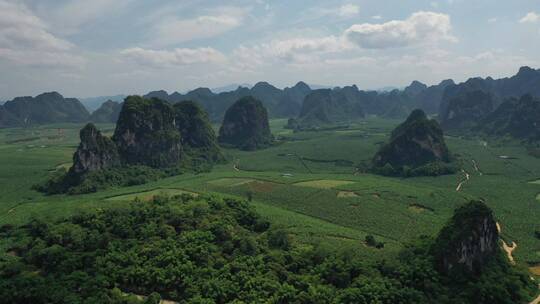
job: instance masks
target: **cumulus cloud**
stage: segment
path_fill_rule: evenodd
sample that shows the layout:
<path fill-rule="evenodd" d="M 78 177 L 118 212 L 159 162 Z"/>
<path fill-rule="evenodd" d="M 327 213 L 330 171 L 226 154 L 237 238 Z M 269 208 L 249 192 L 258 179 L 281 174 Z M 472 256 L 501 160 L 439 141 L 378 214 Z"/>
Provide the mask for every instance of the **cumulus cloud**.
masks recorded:
<path fill-rule="evenodd" d="M 73 44 L 65 40 L 58 38 L 49 31 L 47 25 L 23 4 L 0 0 L 0 57 L 20 65 L 59 66 L 75 66 L 79 67 L 84 63 L 83 59 L 70 53 L 70 50 L 74 48 Z"/>
<path fill-rule="evenodd" d="M 351 47 L 349 43 L 341 37 L 331 36 L 325 37 L 311 38 L 294 38 L 278 40 L 273 40 L 269 42 L 256 45 L 249 47 L 241 46 L 233 51 L 233 56 L 238 63 L 246 67 L 267 64 L 271 64 L 276 61 L 288 64 L 295 64 L 311 62 L 317 60 L 319 55 L 343 51 Z"/>
<path fill-rule="evenodd" d="M 521 23 L 536 23 L 540 22 L 540 14 L 539 14 L 535 12 L 529 12 L 523 17 L 518 21 Z"/>
<path fill-rule="evenodd" d="M 306 11 L 304 18 L 307 20 L 317 19 L 327 17 L 350 18 L 358 15 L 360 11 L 360 6 L 353 4 L 345 4 L 335 7 L 318 7 L 312 8 Z"/>
<path fill-rule="evenodd" d="M 339 7 L 337 11 L 336 11 L 339 16 L 346 17 L 350 17 L 354 16 L 358 14 L 360 10 L 359 6 L 352 4 L 345 4 L 340 7 Z"/>
<path fill-rule="evenodd" d="M 134 0 L 72 0 L 55 9 L 50 13 L 52 21 L 56 28 L 66 34 L 72 34 L 78 32 L 81 26 L 95 20 L 102 18 L 107 18 L 124 9 Z"/>
<path fill-rule="evenodd" d="M 458 40 L 450 33 L 452 28 L 449 16 L 441 13 L 427 12 L 420 11 L 413 14 L 408 18 L 404 20 L 395 20 L 384 23 L 376 24 L 367 23 L 361 24 L 356 24 L 347 29 L 345 33 L 346 37 L 352 42 L 363 48 L 378 49 L 401 47 L 425 43 L 430 43 L 440 41 L 454 41 Z"/>
<path fill-rule="evenodd" d="M 138 47 L 123 50 L 119 53 L 126 59 L 131 60 L 139 64 L 153 67 L 166 68 L 166 67 L 181 66 L 203 63 L 217 63 L 225 61 L 225 56 L 218 51 L 210 47 L 198 48 L 178 48 L 171 50 L 157 50 L 145 49 Z"/>
<path fill-rule="evenodd" d="M 247 9 L 233 8 L 220 8 L 209 14 L 199 16 L 194 18 L 186 19 L 182 19 L 175 16 L 170 16 L 166 17 L 155 26 L 156 36 L 155 42 L 159 45 L 170 45 L 193 40 L 213 37 L 229 31 L 241 25 L 247 13 Z"/>

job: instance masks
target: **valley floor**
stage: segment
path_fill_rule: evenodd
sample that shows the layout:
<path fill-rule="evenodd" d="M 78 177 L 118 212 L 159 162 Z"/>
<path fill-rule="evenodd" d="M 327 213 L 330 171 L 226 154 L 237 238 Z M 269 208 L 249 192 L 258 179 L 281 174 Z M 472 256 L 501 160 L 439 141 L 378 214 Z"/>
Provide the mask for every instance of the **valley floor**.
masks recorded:
<path fill-rule="evenodd" d="M 144 203 L 145 199 L 155 194 L 206 193 L 248 198 L 259 212 L 277 225 L 289 228 L 296 240 L 308 246 L 315 244 L 343 249 L 352 248 L 371 259 L 393 256 L 403 245 L 421 235 L 434 235 L 449 218 L 456 207 L 473 198 L 483 198 L 492 209 L 503 228 L 502 235 L 507 244 L 518 244 L 511 254 L 518 264 L 532 267 L 540 264 L 540 241 L 535 236 L 535 230 L 539 230 L 540 203 L 537 199 L 540 189 L 540 160 L 528 155 L 525 148 L 514 142 L 498 142 L 448 137 L 447 142 L 452 152 L 460 157 L 462 171 L 454 175 L 403 179 L 364 174 L 353 170 L 356 164 L 369 160 L 398 121 L 371 118 L 351 125 L 345 130 L 294 133 L 283 128 L 286 120 L 271 120 L 272 131 L 280 141 L 275 147 L 254 152 L 231 150 L 224 151 L 229 162 L 215 167 L 212 172 L 197 174 L 186 174 L 139 186 L 112 189 L 92 194 L 76 196 L 44 196 L 32 190 L 31 186 L 43 180 L 59 166 L 69 166 L 73 152 L 78 144 L 78 125 L 47 126 L 33 129 L 0 129 L 0 225 L 24 223 L 32 217 L 63 217 L 82 210 L 94 210 L 121 205 L 137 197 Z M 384 248 L 377 249 L 364 245 L 364 239 L 369 234 L 385 244 Z M 100 125 L 106 135 L 112 132 L 113 125 Z"/>

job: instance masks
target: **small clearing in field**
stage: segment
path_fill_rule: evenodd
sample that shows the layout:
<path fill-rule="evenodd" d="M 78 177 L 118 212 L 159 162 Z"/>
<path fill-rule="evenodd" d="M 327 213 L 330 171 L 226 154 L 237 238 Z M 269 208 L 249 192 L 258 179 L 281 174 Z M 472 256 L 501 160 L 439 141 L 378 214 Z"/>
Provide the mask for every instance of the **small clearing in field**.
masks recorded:
<path fill-rule="evenodd" d="M 137 198 L 143 201 L 151 201 L 155 196 L 162 195 L 172 196 L 184 194 L 189 194 L 195 196 L 198 194 L 191 192 L 187 191 L 178 189 L 156 189 L 154 190 L 136 193 L 127 194 L 118 196 L 111 197 L 106 199 L 108 201 L 129 201 L 133 200 Z"/>
<path fill-rule="evenodd" d="M 251 182 L 248 185 L 251 191 L 256 192 L 264 193 L 271 192 L 273 189 L 275 185 L 275 183 L 263 181 L 255 181 L 255 180 Z"/>
<path fill-rule="evenodd" d="M 537 276 L 540 276 L 540 265 L 536 265 L 538 266 L 529 267 L 529 271 L 533 274 Z"/>
<path fill-rule="evenodd" d="M 212 185 L 226 187 L 234 187 L 250 183 L 255 181 L 254 179 L 240 178 L 222 178 L 214 180 L 213 180 L 206 182 Z"/>
<path fill-rule="evenodd" d="M 358 197 L 358 196 L 355 192 L 349 191 L 340 191 L 337 193 L 337 197 L 340 198 L 349 198 Z"/>
<path fill-rule="evenodd" d="M 69 170 L 71 168 L 72 164 L 71 162 L 67 163 L 63 163 L 56 166 L 56 168 L 57 170 L 63 168 L 67 170 Z"/>
<path fill-rule="evenodd" d="M 426 208 L 416 205 L 410 205 L 409 208 L 409 210 L 415 213 L 421 213 L 427 210 L 426 209 Z"/>
<path fill-rule="evenodd" d="M 311 181 L 307 181 L 295 183 L 294 185 L 297 186 L 316 188 L 323 189 L 329 189 L 345 185 L 351 184 L 355 183 L 353 181 L 337 180 L 313 180 Z"/>

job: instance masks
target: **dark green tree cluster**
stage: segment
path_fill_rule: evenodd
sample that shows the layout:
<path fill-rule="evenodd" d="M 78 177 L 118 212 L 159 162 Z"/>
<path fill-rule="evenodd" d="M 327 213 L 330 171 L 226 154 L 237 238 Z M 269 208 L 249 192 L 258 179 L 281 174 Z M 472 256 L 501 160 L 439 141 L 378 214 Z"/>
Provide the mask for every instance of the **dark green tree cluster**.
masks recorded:
<path fill-rule="evenodd" d="M 206 160 L 212 162 L 217 162 L 223 160 L 223 156 L 217 143 L 216 135 L 209 120 L 207 113 L 196 103 L 192 101 L 182 101 L 174 105 L 176 126 L 181 135 L 181 142 L 185 153 L 192 158 Z"/>
<path fill-rule="evenodd" d="M 268 147 L 272 144 L 273 138 L 270 130 L 267 110 L 263 105 L 261 101 L 250 96 L 242 98 L 235 103 L 227 110 L 221 127 L 219 131 L 218 141 L 222 144 L 232 146 L 244 150 L 255 150 Z"/>
<path fill-rule="evenodd" d="M 120 114 L 112 140 L 116 143 L 120 156 L 125 164 L 136 165 L 144 165 L 156 168 L 162 168 L 174 166 L 178 164 L 180 160 L 180 154 L 181 148 L 179 131 L 175 127 L 175 115 L 174 110 L 170 104 L 164 101 L 157 99 L 147 99 L 137 96 L 130 96 L 125 101 Z"/>
<path fill-rule="evenodd" d="M 434 242 L 427 238 L 407 247 L 395 262 L 367 262 L 353 253 L 336 253 L 304 246 L 297 246 L 287 231 L 275 228 L 255 213 L 246 202 L 212 197 L 195 197 L 185 195 L 172 198 L 156 197 L 149 203 L 134 202 L 129 208 L 108 209 L 94 213 L 86 213 L 53 222 L 34 220 L 21 227 L 1 227 L 0 236 L 10 242 L 9 255 L 4 255 L 0 261 L 0 303 L 157 303 L 160 298 L 185 303 L 431 303 L 522 303 L 528 298 L 531 285 L 527 275 L 518 272 L 502 260 L 485 265 L 481 277 L 456 279 L 437 272 L 432 249 Z"/>
<path fill-rule="evenodd" d="M 453 173 L 457 170 L 451 163 L 451 156 L 444 140 L 443 132 L 438 123 L 434 120 L 428 119 L 425 113 L 421 110 L 414 110 L 409 116 L 406 121 L 395 128 L 392 132 L 389 142 L 382 146 L 373 158 L 372 165 L 372 171 L 379 174 L 393 176 L 435 176 L 445 174 Z"/>

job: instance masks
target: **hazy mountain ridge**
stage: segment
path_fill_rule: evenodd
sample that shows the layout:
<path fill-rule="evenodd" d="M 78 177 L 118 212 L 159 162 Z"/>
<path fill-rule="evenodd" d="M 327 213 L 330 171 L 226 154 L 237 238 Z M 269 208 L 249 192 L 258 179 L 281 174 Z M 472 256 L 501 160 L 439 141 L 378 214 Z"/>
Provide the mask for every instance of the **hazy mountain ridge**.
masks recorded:
<path fill-rule="evenodd" d="M 501 136 L 511 136 L 518 139 L 533 141 L 540 141 L 540 98 L 527 94 L 518 99 L 514 98 L 509 99 L 502 104 L 493 112 L 483 119 L 479 124 L 476 130 L 483 132 L 490 135 Z"/>
<path fill-rule="evenodd" d="M 302 82 L 297 83 L 295 86 L 281 90 L 266 82 L 259 82 L 251 88 L 239 87 L 233 91 L 215 93 L 207 88 L 198 88 L 183 94 L 176 92 L 169 95 L 166 91 L 151 91 L 143 97 L 148 98 L 154 97 L 174 103 L 186 100 L 191 100 L 200 103 L 209 114 L 211 120 L 218 121 L 222 119 L 225 113 L 226 109 L 239 99 L 248 96 L 252 96 L 262 101 L 263 105 L 267 108 L 271 117 L 284 117 L 297 116 L 304 98 L 311 89 L 308 85 Z"/>
<path fill-rule="evenodd" d="M 478 119 L 482 119 L 486 117 L 495 110 L 508 98 L 519 98 L 524 95 L 529 94 L 533 96 L 540 96 L 540 69 L 536 70 L 526 66 L 520 68 L 517 74 L 513 76 L 499 79 L 494 79 L 490 77 L 485 78 L 471 78 L 462 83 L 448 86 L 444 93 L 439 110 L 439 118 L 443 127 L 452 126 L 449 120 L 459 119 L 466 121 L 470 124 L 474 124 L 478 123 Z M 462 109 L 466 107 L 471 108 L 476 108 L 481 111 L 473 117 L 458 117 L 453 114 L 451 118 L 448 114 L 459 112 L 466 115 L 467 111 Z M 477 92 L 482 92 L 491 96 L 492 102 L 492 106 L 481 106 L 478 102 L 486 104 L 484 98 L 475 98 L 474 95 L 479 96 L 483 94 Z M 456 106 L 456 100 L 462 99 L 461 106 Z"/>
<path fill-rule="evenodd" d="M 123 100 L 128 96 L 123 94 L 118 94 L 120 95 L 106 96 L 87 97 L 85 98 L 78 98 L 81 102 L 88 110 L 89 112 L 93 112 L 97 110 L 104 103 L 110 100 L 112 101 L 119 102 L 123 102 Z"/>
<path fill-rule="evenodd" d="M 100 107 L 91 114 L 89 120 L 95 123 L 115 123 L 118 119 L 122 106 L 123 102 L 118 102 L 110 100 L 104 102 Z"/>
<path fill-rule="evenodd" d="M 87 121 L 90 115 L 80 101 L 74 98 L 65 98 L 57 92 L 47 92 L 34 97 L 29 96 L 21 97 L 17 97 L 11 101 L 7 101 L 3 106 L 0 106 L 0 127 L 16 127 L 46 124 L 51 123 L 74 123 Z"/>

